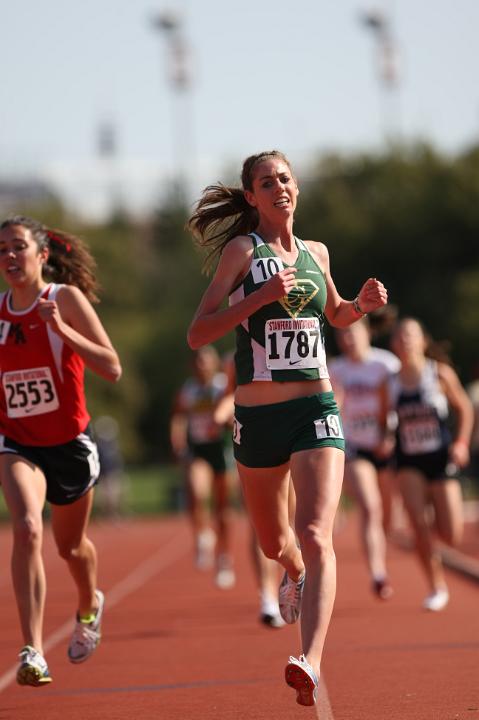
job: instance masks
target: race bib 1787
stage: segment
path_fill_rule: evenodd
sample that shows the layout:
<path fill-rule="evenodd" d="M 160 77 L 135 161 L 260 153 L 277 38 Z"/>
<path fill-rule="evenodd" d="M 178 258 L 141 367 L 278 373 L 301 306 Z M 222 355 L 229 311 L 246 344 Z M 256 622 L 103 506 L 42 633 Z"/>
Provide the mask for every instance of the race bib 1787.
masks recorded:
<path fill-rule="evenodd" d="M 326 357 L 322 339 L 319 317 L 293 319 L 291 318 L 267 320 L 265 327 L 266 366 L 270 369 L 293 369 L 320 368 L 326 366 Z"/>

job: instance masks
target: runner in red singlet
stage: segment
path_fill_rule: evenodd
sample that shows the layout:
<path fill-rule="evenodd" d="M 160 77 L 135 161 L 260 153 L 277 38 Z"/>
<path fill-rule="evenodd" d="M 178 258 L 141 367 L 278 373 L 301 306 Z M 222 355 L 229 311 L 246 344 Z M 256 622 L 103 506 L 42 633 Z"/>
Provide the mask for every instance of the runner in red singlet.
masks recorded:
<path fill-rule="evenodd" d="M 96 301 L 95 263 L 88 250 L 79 239 L 59 231 L 53 231 L 29 217 L 15 216 L 0 224 L 0 272 L 9 289 L 0 296 L 0 481 L 12 522 L 13 535 L 12 578 L 24 642 L 16 679 L 20 685 L 44 686 L 52 681 L 44 656 L 42 630 L 46 591 L 46 583 L 42 555 L 42 512 L 46 499 L 51 505 L 51 526 L 60 557 L 65 559 L 78 591 L 78 610 L 68 654 L 71 663 L 87 660 L 100 641 L 104 597 L 97 587 L 97 561 L 95 548 L 86 533 L 93 499 L 92 489 L 99 475 L 98 452 L 90 431 L 84 391 L 84 367 L 109 380 L 116 381 L 122 376 L 119 359 L 91 303 Z"/>

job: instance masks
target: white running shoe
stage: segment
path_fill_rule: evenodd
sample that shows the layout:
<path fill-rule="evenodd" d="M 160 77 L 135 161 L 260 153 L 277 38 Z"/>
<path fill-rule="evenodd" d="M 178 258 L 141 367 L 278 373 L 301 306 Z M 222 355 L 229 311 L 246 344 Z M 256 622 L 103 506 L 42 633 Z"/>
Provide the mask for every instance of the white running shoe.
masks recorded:
<path fill-rule="evenodd" d="M 445 608 L 449 601 L 449 594 L 448 589 L 444 588 L 435 591 L 426 597 L 423 602 L 423 609 L 435 612 L 440 611 Z"/>
<path fill-rule="evenodd" d="M 236 579 L 235 573 L 232 564 L 232 560 L 228 554 L 222 554 L 218 556 L 216 569 L 215 582 L 218 588 L 223 589 L 230 589 L 235 585 Z"/>
<path fill-rule="evenodd" d="M 17 671 L 16 680 L 19 685 L 27 685 L 35 687 L 40 687 L 52 682 L 47 663 L 43 656 L 36 650 L 32 646 L 26 645 L 21 650 L 19 654 L 20 665 Z"/>
<path fill-rule="evenodd" d="M 216 542 L 216 535 L 212 529 L 205 529 L 198 533 L 196 537 L 195 548 L 195 564 L 198 570 L 206 570 L 212 568 L 214 563 L 214 550 Z"/>
<path fill-rule="evenodd" d="M 269 627 L 277 629 L 284 627 L 285 623 L 280 613 L 278 602 L 276 599 L 272 599 L 266 596 L 262 598 L 260 609 L 260 622 Z"/>
<path fill-rule="evenodd" d="M 99 605 L 95 616 L 93 620 L 89 622 L 82 621 L 77 614 L 77 617 L 74 632 L 68 650 L 68 654 L 69 660 L 73 663 L 79 663 L 88 659 L 101 641 L 101 624 L 104 606 L 104 595 L 98 588 L 95 592 Z"/>
<path fill-rule="evenodd" d="M 305 574 L 296 582 L 291 579 L 286 571 L 279 588 L 279 607 L 281 615 L 284 621 L 289 624 L 295 623 L 300 615 L 301 603 L 305 579 Z"/>
<path fill-rule="evenodd" d="M 297 693 L 297 703 L 306 706 L 313 706 L 316 702 L 319 679 L 312 667 L 307 661 L 304 655 L 300 655 L 298 659 L 290 655 L 289 661 L 285 669 L 285 679 L 287 684 L 295 689 Z"/>

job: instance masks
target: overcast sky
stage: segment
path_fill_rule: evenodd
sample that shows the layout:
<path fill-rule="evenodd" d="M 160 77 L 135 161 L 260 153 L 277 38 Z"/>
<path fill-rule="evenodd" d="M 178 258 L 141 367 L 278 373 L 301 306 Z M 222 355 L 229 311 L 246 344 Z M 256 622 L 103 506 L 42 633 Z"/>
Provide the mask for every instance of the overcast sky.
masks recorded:
<path fill-rule="evenodd" d="M 100 213 L 111 194 L 120 193 L 132 209 L 147 209 L 177 173 L 186 174 L 192 195 L 197 197 L 204 184 L 224 178 L 228 168 L 238 172 L 244 156 L 274 146 L 286 152 L 300 174 L 317 154 L 332 149 L 342 152 L 383 147 L 387 134 L 399 136 L 404 140 L 427 139 L 444 152 L 456 153 L 479 139 L 479 0 L 378 0 L 373 5 L 367 0 L 213 0 L 20 0 L 0 3 L 1 38 L 0 45 L 0 178 L 40 177 L 51 181 L 72 207 L 86 213 Z M 173 9 L 178 15 L 190 73 L 187 89 L 176 93 L 169 78 L 169 33 L 154 29 L 150 19 Z M 387 12 L 391 41 L 398 57 L 396 86 L 388 88 L 380 83 L 377 34 L 360 22 L 361 13 L 373 7 Z M 106 123 L 115 128 L 116 154 L 108 159 L 98 156 L 98 127 Z"/>

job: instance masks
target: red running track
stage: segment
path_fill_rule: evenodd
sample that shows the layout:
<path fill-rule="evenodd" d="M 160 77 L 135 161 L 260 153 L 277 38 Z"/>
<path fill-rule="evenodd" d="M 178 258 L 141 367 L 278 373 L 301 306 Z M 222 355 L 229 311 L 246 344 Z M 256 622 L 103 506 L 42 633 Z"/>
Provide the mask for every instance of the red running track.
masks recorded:
<path fill-rule="evenodd" d="M 443 613 L 427 614 L 420 607 L 427 589 L 414 557 L 397 547 L 390 548 L 389 564 L 396 595 L 385 604 L 371 596 L 357 536 L 356 518 L 353 513 L 336 535 L 335 546 L 338 559 L 338 595 L 323 663 L 319 705 L 315 709 L 297 706 L 294 692 L 283 683 L 283 669 L 289 655 L 300 652 L 297 626 L 276 630 L 265 628 L 257 620 L 258 603 L 248 552 L 249 527 L 242 516 L 236 518 L 235 551 L 238 580 L 234 590 L 217 590 L 210 574 L 193 570 L 190 531 L 183 517 L 92 524 L 91 533 L 99 551 L 101 584 L 107 599 L 103 641 L 94 656 L 84 665 L 70 665 L 65 652 L 73 623 L 75 594 L 62 560 L 57 557 L 48 531 L 45 542 L 48 589 L 46 627 L 46 654 L 54 681 L 48 688 L 18 688 L 13 678 L 21 642 L 8 569 L 10 546 L 9 527 L 0 528 L 2 631 L 0 637 L 0 720 L 95 720 L 186 720 L 243 720 L 313 718 L 332 720 L 475 720 L 479 719 L 479 585 L 453 572 L 448 575 L 452 601 Z"/>

